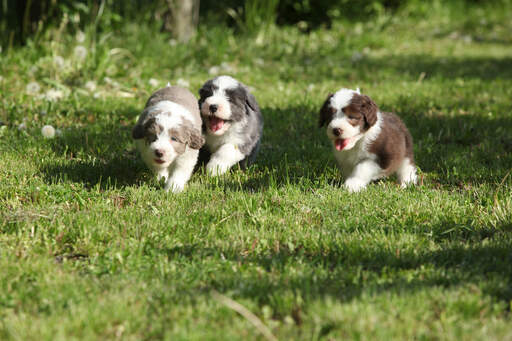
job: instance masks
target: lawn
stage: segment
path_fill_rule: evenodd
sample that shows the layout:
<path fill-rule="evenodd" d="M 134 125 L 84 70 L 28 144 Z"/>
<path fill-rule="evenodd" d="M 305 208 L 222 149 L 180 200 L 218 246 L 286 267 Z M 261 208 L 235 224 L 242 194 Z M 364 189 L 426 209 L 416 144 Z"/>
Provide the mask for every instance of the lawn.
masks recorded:
<path fill-rule="evenodd" d="M 305 34 L 297 27 L 270 27 L 256 35 L 240 34 L 227 27 L 202 25 L 197 38 L 186 44 L 176 42 L 151 25 L 125 24 L 120 29 L 99 31 L 93 26 L 80 33 L 72 19 L 23 46 L 0 52 L 0 340 L 144 339 L 201 340 L 305 339 L 406 340 L 499 340 L 512 339 L 512 104 L 512 25 L 509 7 L 473 7 L 463 10 L 432 5 L 422 13 L 385 13 L 365 22 L 336 21 L 331 28 L 318 27 Z M 208 178 L 202 168 L 194 174 L 185 192 L 177 195 L 163 191 L 134 150 L 130 132 L 150 93 L 168 82 L 186 86 L 195 94 L 205 80 L 219 74 L 230 74 L 252 87 L 266 121 L 258 162 L 247 171 L 235 170 L 220 178 Z M 361 193 L 349 194 L 344 188 L 324 131 L 318 128 L 317 114 L 328 93 L 343 87 L 361 87 L 381 108 L 401 116 L 412 132 L 421 181 L 416 187 L 401 189 L 393 178 L 374 183 Z M 40 129 L 47 124 L 58 129 L 54 138 L 44 138 Z"/>

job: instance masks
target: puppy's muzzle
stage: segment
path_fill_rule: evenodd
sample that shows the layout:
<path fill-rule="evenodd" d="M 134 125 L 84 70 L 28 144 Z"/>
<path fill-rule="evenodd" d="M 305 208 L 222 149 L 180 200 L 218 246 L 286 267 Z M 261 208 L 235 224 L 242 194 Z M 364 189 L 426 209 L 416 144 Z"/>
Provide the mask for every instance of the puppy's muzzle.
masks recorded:
<path fill-rule="evenodd" d="M 159 158 L 163 157 L 164 153 L 162 150 L 158 149 L 157 148 L 154 152 L 157 157 Z"/>
<path fill-rule="evenodd" d="M 337 136 L 338 137 L 342 135 L 343 131 L 342 129 L 338 128 L 333 128 L 332 132 L 334 136 Z"/>

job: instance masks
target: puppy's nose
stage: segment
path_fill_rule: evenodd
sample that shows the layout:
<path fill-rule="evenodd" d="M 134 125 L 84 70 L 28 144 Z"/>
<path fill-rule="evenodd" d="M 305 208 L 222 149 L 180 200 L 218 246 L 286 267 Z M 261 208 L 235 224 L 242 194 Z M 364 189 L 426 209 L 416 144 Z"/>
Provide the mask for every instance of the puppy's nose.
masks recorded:
<path fill-rule="evenodd" d="M 335 136 L 341 136 L 342 132 L 343 132 L 342 129 L 338 128 L 333 128 L 333 131 L 332 131 Z"/>
<path fill-rule="evenodd" d="M 156 156 L 160 158 L 164 155 L 164 152 L 162 150 L 158 149 L 157 149 L 154 151 Z"/>
<path fill-rule="evenodd" d="M 218 109 L 218 105 L 214 104 L 213 104 L 209 106 L 209 109 L 211 113 L 215 113 Z"/>

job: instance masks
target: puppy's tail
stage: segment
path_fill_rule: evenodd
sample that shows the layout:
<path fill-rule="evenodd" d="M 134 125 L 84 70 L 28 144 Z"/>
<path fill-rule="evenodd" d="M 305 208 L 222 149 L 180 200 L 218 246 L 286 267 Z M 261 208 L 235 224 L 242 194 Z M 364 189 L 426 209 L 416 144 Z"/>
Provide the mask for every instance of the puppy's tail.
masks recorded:
<path fill-rule="evenodd" d="M 170 87 L 171 85 L 171 83 L 169 81 L 167 84 L 167 87 Z"/>

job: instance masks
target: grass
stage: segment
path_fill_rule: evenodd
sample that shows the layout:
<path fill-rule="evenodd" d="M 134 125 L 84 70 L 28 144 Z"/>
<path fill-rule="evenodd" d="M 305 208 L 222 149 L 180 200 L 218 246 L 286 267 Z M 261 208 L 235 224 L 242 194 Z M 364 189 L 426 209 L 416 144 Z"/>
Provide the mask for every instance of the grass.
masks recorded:
<path fill-rule="evenodd" d="M 27 340 L 112 339 L 264 339 L 260 329 L 225 302 L 233 300 L 252 312 L 277 339 L 441 339 L 511 339 L 512 271 L 512 146 L 511 127 L 512 67 L 509 10 L 500 8 L 471 8 L 463 11 L 434 6 L 426 17 L 404 12 L 391 17 L 385 13 L 366 23 L 336 22 L 330 30 L 320 28 L 304 35 L 298 28 L 271 28 L 256 37 L 238 35 L 223 27 L 203 27 L 196 40 L 186 45 L 171 41 L 151 27 L 126 25 L 117 32 L 86 30 L 84 42 L 76 42 L 73 23 L 66 23 L 23 48 L 5 51 L 0 56 L 0 136 L 0 339 Z M 193 93 L 216 72 L 232 74 L 252 87 L 266 119 L 262 148 L 257 164 L 247 172 L 235 171 L 219 179 L 206 178 L 202 170 L 195 174 L 183 195 L 164 193 L 136 154 L 129 132 L 148 95 L 158 86 L 188 82 Z M 396 112 L 405 120 L 415 140 L 415 151 L 422 184 L 402 191 L 391 178 L 374 184 L 360 194 L 350 194 L 344 190 L 323 130 L 317 128 L 317 112 L 328 93 L 342 86 L 360 87 L 384 109 Z M 53 139 L 43 139 L 40 128 L 49 123 L 62 132 Z M 40 90 L 34 94 L 27 93 L 27 84 L 37 80 Z M 87 48 L 86 59 L 74 54 L 77 44 Z"/>

